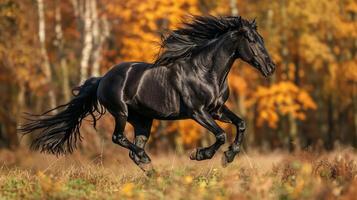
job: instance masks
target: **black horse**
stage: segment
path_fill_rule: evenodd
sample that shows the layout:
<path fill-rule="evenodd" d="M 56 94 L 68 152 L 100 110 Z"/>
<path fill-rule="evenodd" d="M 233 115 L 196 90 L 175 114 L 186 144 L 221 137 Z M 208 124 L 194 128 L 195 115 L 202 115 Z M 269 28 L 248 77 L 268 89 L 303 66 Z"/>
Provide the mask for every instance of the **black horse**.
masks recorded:
<path fill-rule="evenodd" d="M 115 66 L 102 77 L 89 78 L 84 84 L 75 89 L 77 92 L 69 103 L 59 106 L 41 115 L 31 119 L 29 123 L 23 125 L 20 129 L 25 134 L 41 129 L 41 134 L 35 138 L 31 145 L 33 149 L 58 155 L 73 152 L 77 141 L 81 138 L 79 129 L 81 122 L 86 116 L 91 115 L 95 126 L 96 120 L 107 110 L 115 119 L 115 129 L 111 141 L 129 150 L 129 157 L 144 171 L 151 171 L 151 161 L 144 149 L 150 134 L 153 119 L 166 120 L 192 119 L 214 134 L 216 142 L 209 147 L 199 148 L 190 155 L 191 160 L 203 160 L 212 158 L 221 145 L 226 142 L 226 134 L 222 128 L 218 126 L 215 120 L 233 124 L 238 128 L 234 141 L 224 153 L 223 158 L 224 164 L 231 163 L 238 152 L 244 136 L 245 124 L 243 120 L 231 111 L 224 105 L 229 95 L 227 76 L 235 60 L 239 58 L 258 69 L 265 76 L 272 74 L 275 67 L 264 45 L 263 39 L 257 31 L 255 20 L 251 22 L 240 17 L 230 16 L 225 17 L 197 16 L 190 22 L 183 23 L 182 27 L 173 31 L 163 38 L 161 52 L 154 63 L 134 62 L 126 62 Z M 134 127 L 135 138 L 133 143 L 128 140 L 123 133 L 127 121 Z M 57 109 L 61 112 L 50 116 L 49 112 Z"/>

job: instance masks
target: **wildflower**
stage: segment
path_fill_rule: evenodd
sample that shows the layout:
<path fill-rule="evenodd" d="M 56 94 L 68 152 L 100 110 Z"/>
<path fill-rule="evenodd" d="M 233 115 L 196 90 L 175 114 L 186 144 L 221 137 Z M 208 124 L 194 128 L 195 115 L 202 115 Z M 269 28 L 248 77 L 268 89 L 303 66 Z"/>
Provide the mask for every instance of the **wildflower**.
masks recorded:
<path fill-rule="evenodd" d="M 185 175 L 184 180 L 186 184 L 191 184 L 193 180 L 193 177 L 191 176 L 186 176 Z"/>
<path fill-rule="evenodd" d="M 134 184 L 130 182 L 131 183 L 128 183 L 124 184 L 121 190 L 121 192 L 124 196 L 128 197 L 132 197 L 133 195 Z"/>
<path fill-rule="evenodd" d="M 62 189 L 62 185 L 61 181 L 55 181 L 50 177 L 43 173 L 44 172 L 39 171 L 38 173 L 37 171 L 37 177 L 42 190 L 46 195 L 51 193 L 55 193 L 60 191 Z"/>

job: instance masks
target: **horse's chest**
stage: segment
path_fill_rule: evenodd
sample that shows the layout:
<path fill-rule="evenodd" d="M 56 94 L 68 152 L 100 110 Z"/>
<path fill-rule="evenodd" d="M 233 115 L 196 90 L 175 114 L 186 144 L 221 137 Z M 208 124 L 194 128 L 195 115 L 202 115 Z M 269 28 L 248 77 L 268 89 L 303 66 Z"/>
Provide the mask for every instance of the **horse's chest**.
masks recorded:
<path fill-rule="evenodd" d="M 213 84 L 207 83 L 209 84 L 201 85 L 201 87 L 196 87 L 201 90 L 198 93 L 197 91 L 198 97 L 199 100 L 200 98 L 200 104 L 206 107 L 208 111 L 209 110 L 213 110 L 222 106 L 227 99 L 228 95 L 228 91 L 225 86 L 223 88 L 216 86 L 218 85 L 213 83 Z"/>
<path fill-rule="evenodd" d="M 207 105 L 208 109 L 209 110 L 213 111 L 220 108 L 220 107 L 224 105 L 224 104 L 227 100 L 228 96 L 228 91 L 226 90 L 222 90 L 218 91 Z"/>
<path fill-rule="evenodd" d="M 193 110 L 198 109 L 203 107 L 207 110 L 213 111 L 214 109 L 218 108 L 223 105 L 226 99 L 225 96 L 227 96 L 227 88 L 226 84 L 219 84 L 216 77 L 203 76 L 194 74 L 185 74 L 185 76 L 182 76 L 182 73 L 178 73 L 177 78 L 173 80 L 173 85 L 175 85 L 180 94 L 180 96 L 183 102 L 189 109 L 189 110 Z"/>

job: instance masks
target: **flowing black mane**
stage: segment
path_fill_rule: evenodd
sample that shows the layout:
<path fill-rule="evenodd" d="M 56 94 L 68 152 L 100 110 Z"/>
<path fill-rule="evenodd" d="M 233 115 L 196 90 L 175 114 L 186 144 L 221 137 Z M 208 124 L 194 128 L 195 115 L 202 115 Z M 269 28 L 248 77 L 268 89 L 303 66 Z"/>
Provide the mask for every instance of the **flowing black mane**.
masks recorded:
<path fill-rule="evenodd" d="M 230 31 L 234 30 L 238 30 L 244 26 L 250 26 L 251 28 L 255 28 L 253 24 L 239 16 L 226 16 L 222 17 L 208 16 L 194 16 L 191 22 L 184 22 L 182 27 L 178 29 L 171 32 L 165 36 L 163 36 L 160 52 L 155 62 L 155 66 L 163 65 L 167 65 L 175 61 L 180 58 L 185 58 L 189 57 L 194 50 L 200 48 L 204 46 L 210 41 Z"/>

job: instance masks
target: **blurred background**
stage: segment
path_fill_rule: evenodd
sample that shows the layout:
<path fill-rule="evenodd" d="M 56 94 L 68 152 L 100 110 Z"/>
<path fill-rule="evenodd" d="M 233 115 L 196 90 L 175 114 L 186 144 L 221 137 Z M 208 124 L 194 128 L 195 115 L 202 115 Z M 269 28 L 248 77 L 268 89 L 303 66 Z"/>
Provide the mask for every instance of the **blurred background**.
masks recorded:
<path fill-rule="evenodd" d="M 240 15 L 248 19 L 256 19 L 259 31 L 265 40 L 267 48 L 277 65 L 277 71 L 267 80 L 257 71 L 241 61 L 237 60 L 229 76 L 229 82 L 231 93 L 228 106 L 246 120 L 247 126 L 244 148 L 247 152 L 252 149 L 264 152 L 278 149 L 289 151 L 296 151 L 309 149 L 318 151 L 331 150 L 340 146 L 357 146 L 357 0 L 252 0 L 248 1 L 238 0 L 0 0 L 0 152 L 16 152 L 27 148 L 32 136 L 20 137 L 17 132 L 17 128 L 23 121 L 24 112 L 41 113 L 57 105 L 67 103 L 71 97 L 71 89 L 89 77 L 102 75 L 115 64 L 125 61 L 154 61 L 159 49 L 160 35 L 167 30 L 179 27 L 182 20 L 189 19 L 189 15 Z M 205 146 L 213 142 L 214 138 L 205 130 L 191 120 L 182 121 L 155 121 L 148 147 L 150 155 L 165 152 L 183 153 L 197 146 Z M 110 154 L 123 149 L 111 142 L 113 127 L 113 118 L 108 114 L 100 120 L 96 130 L 92 128 L 90 121 L 83 122 L 82 130 L 83 140 L 76 154 L 94 157 L 100 154 Z M 230 139 L 234 138 L 235 126 L 220 123 L 228 133 Z M 126 131 L 128 137 L 132 138 L 132 128 L 127 124 Z"/>

